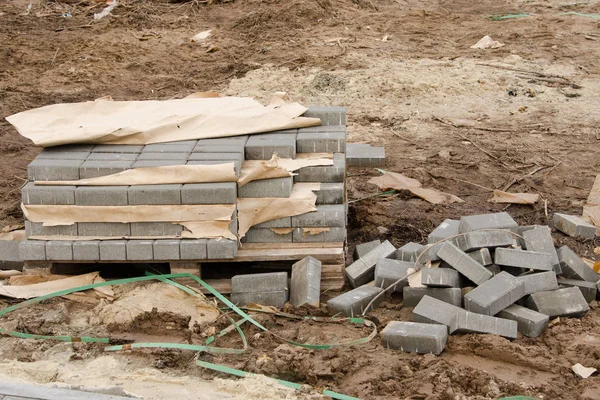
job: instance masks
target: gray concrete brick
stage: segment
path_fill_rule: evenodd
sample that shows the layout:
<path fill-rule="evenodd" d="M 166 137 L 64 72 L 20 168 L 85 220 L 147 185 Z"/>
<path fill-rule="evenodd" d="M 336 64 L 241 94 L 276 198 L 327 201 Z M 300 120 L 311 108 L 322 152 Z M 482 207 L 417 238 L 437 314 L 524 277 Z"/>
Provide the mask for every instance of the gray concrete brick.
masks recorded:
<path fill-rule="evenodd" d="M 526 226 L 519 226 L 515 229 L 515 233 L 520 236 L 523 236 L 524 232 L 534 229 L 542 225 L 528 225 Z M 521 238 L 519 237 L 514 237 L 517 241 L 518 247 L 519 245 L 522 249 L 526 249 L 526 242 Z"/>
<path fill-rule="evenodd" d="M 295 228 L 293 232 L 293 242 L 303 243 L 316 242 L 340 242 L 346 240 L 346 227 L 330 227 L 328 231 L 321 232 L 316 234 L 310 233 L 310 228 Z"/>
<path fill-rule="evenodd" d="M 298 153 L 345 153 L 346 149 L 346 132 L 345 131 L 327 132 L 306 132 L 298 133 L 296 141 L 296 149 Z"/>
<path fill-rule="evenodd" d="M 278 178 L 258 180 L 252 181 L 242 186 L 238 187 L 237 192 L 238 197 L 243 198 L 253 198 L 276 197 L 288 197 L 291 195 L 293 184 L 293 177 L 285 177 L 283 178 Z"/>
<path fill-rule="evenodd" d="M 167 185 L 144 185 L 130 186 L 128 189 L 128 199 L 129 205 L 181 205 L 181 192 L 183 184 L 169 184 Z"/>
<path fill-rule="evenodd" d="M 73 241 L 55 241 L 51 240 L 46 242 L 46 259 L 53 261 L 68 261 L 73 260 Z"/>
<path fill-rule="evenodd" d="M 571 287 L 550 291 L 533 293 L 529 297 L 526 302 L 527 307 L 553 318 L 558 316 L 573 317 L 583 316 L 589 309 L 589 305 L 578 287 Z"/>
<path fill-rule="evenodd" d="M 377 262 L 382 258 L 386 258 L 393 254 L 396 250 L 390 242 L 387 240 L 369 252 L 364 256 L 353 263 L 345 269 L 345 273 L 353 287 L 358 287 L 367 283 L 374 279 L 374 273 Z"/>
<path fill-rule="evenodd" d="M 87 151 L 76 152 L 62 151 L 64 152 L 56 151 L 51 151 L 44 149 L 36 156 L 36 159 L 41 160 L 48 159 L 71 160 L 85 160 L 91 153 Z"/>
<path fill-rule="evenodd" d="M 407 286 L 403 288 L 403 306 L 410 307 L 416 307 L 422 299 L 426 296 L 432 297 L 438 300 L 460 307 L 462 303 L 462 293 L 460 288 L 447 288 L 411 287 Z"/>
<path fill-rule="evenodd" d="M 485 267 L 494 275 L 494 276 L 502 272 L 502 271 L 498 265 L 493 264 Z"/>
<path fill-rule="evenodd" d="M 100 260 L 109 261 L 120 261 L 127 260 L 126 245 L 128 241 L 122 240 L 106 240 L 101 242 L 99 246 L 100 252 Z"/>
<path fill-rule="evenodd" d="M 504 212 L 497 213 L 467 216 L 463 216 L 460 220 L 459 232 L 462 233 L 484 229 L 508 229 L 514 232 L 518 226 L 518 225 L 508 213 Z"/>
<path fill-rule="evenodd" d="M 400 279 L 408 275 L 409 269 L 413 267 L 413 263 L 385 258 L 380 258 L 376 263 L 374 275 L 375 286 L 386 289 Z M 408 279 L 404 279 L 396 285 L 391 291 L 400 292 L 408 285 Z"/>
<path fill-rule="evenodd" d="M 515 237 L 508 231 L 471 231 L 462 236 L 458 237 L 456 240 L 458 247 L 465 252 L 469 252 L 483 248 L 493 248 L 506 246 L 510 246 L 515 242 Z"/>
<path fill-rule="evenodd" d="M 178 161 L 187 162 L 189 153 L 178 153 L 162 152 L 164 153 L 156 152 L 157 153 L 149 152 L 143 152 L 137 157 L 137 161 L 165 160 L 171 160 Z"/>
<path fill-rule="evenodd" d="M 438 355 L 444 350 L 447 340 L 447 328 L 441 325 L 420 323 L 401 321 L 391 321 L 381 332 L 383 343 L 386 348 L 401 350 L 407 352 L 414 352 L 420 354 L 426 354 L 430 353 Z"/>
<path fill-rule="evenodd" d="M 121 223 L 89 222 L 87 223 L 78 223 L 78 236 L 99 237 L 107 237 L 111 236 L 118 237 L 125 237 L 131 235 L 131 223 Z"/>
<path fill-rule="evenodd" d="M 237 153 L 191 153 L 188 158 L 189 161 L 219 161 L 222 163 L 233 162 L 238 165 L 242 165 L 244 158 L 243 154 Z"/>
<path fill-rule="evenodd" d="M 49 147 L 43 149 L 43 151 L 50 152 L 55 152 L 59 153 L 68 152 L 91 152 L 96 145 L 92 144 L 70 144 L 66 145 L 62 145 Z"/>
<path fill-rule="evenodd" d="M 91 152 L 96 153 L 141 153 L 144 147 L 143 145 L 120 145 L 102 144 L 94 146 Z"/>
<path fill-rule="evenodd" d="M 52 181 L 75 180 L 80 179 L 80 166 L 85 162 L 82 160 L 65 160 L 43 159 L 35 159 L 27 166 L 28 176 L 28 180 L 33 181 Z"/>
<path fill-rule="evenodd" d="M 553 223 L 556 229 L 572 237 L 578 237 L 590 240 L 594 240 L 596 233 L 596 227 L 577 216 L 555 213 L 553 216 Z"/>
<path fill-rule="evenodd" d="M 336 126 L 342 125 L 346 125 L 346 107 L 328 107 L 314 106 L 309 108 L 303 115 L 305 117 L 317 118 L 321 119 L 322 125 L 327 126 L 335 125 Z"/>
<path fill-rule="evenodd" d="M 480 314 L 490 315 L 494 315 L 516 302 L 524 296 L 524 283 L 520 281 L 511 275 L 505 272 L 501 272 L 472 290 L 464 296 L 464 305 L 466 310 Z"/>
<path fill-rule="evenodd" d="M 181 190 L 181 198 L 182 204 L 235 204 L 237 199 L 237 184 L 234 182 L 220 182 L 217 183 L 184 184 Z"/>
<path fill-rule="evenodd" d="M 454 236 L 458 235 L 458 231 L 460 223 L 460 221 L 451 219 L 446 219 L 438 226 L 428 235 L 428 244 L 434 244 L 444 239 Z M 437 257 L 437 253 L 444 243 L 440 243 L 436 245 L 431 247 L 430 247 L 427 253 L 427 259 L 434 261 L 439 260 L 439 257 Z"/>
<path fill-rule="evenodd" d="M 591 282 L 597 282 L 600 278 L 600 276 L 575 253 L 567 246 L 563 246 L 558 249 L 557 254 L 561 263 L 562 275 L 566 278 L 585 280 Z"/>
<path fill-rule="evenodd" d="M 134 161 L 86 161 L 79 167 L 79 174 L 81 179 L 85 179 L 114 174 L 133 168 Z"/>
<path fill-rule="evenodd" d="M 547 271 L 553 271 L 552 255 L 545 253 L 535 252 L 515 249 L 497 248 L 494 255 L 494 263 L 501 266 L 516 267 L 520 268 Z"/>
<path fill-rule="evenodd" d="M 585 281 L 572 279 L 560 279 L 558 281 L 559 287 L 563 288 L 564 287 L 575 287 L 579 288 L 588 303 L 596 299 L 597 291 L 597 287 L 596 283 L 592 282 Z"/>
<path fill-rule="evenodd" d="M 216 165 L 233 162 L 234 166 L 234 170 L 237 176 L 239 177 L 241 169 L 242 162 L 238 160 L 221 161 L 211 160 L 205 160 L 203 161 L 199 160 L 197 161 L 189 161 L 185 164 L 188 165 Z"/>
<path fill-rule="evenodd" d="M 418 260 L 419 264 L 424 264 L 426 261 L 426 250 L 425 246 L 418 243 L 410 242 L 403 246 L 398 249 L 393 256 L 395 259 L 414 263 Z"/>
<path fill-rule="evenodd" d="M 550 255 L 552 259 L 552 266 L 555 272 L 559 274 L 562 272 L 557 254 L 551 234 L 550 228 L 546 226 L 537 226 L 522 233 L 525 249 L 542 253 L 546 253 Z"/>
<path fill-rule="evenodd" d="M 236 257 L 238 246 L 237 241 L 228 239 L 209 239 L 207 243 L 207 259 L 232 259 Z"/>
<path fill-rule="evenodd" d="M 356 245 L 356 246 L 353 252 L 353 257 L 354 261 L 355 261 L 367 254 L 370 251 L 374 249 L 381 244 L 381 241 L 377 239 L 369 242 L 363 243 Z"/>
<path fill-rule="evenodd" d="M 138 223 L 131 223 L 131 237 L 143 237 L 166 236 L 180 236 L 183 230 L 183 226 L 179 224 L 175 224 L 168 222 L 142 222 Z"/>
<path fill-rule="evenodd" d="M 132 166 L 132 168 L 150 168 L 155 167 L 168 166 L 185 165 L 189 163 L 183 160 L 148 160 L 144 161 L 136 161 Z"/>
<path fill-rule="evenodd" d="M 155 260 L 180 260 L 180 240 L 155 240 L 153 244 L 153 251 Z"/>
<path fill-rule="evenodd" d="M 285 158 L 296 159 L 296 143 L 295 138 L 276 139 L 266 140 L 261 139 L 251 136 L 245 145 L 245 160 L 270 160 L 275 153 L 281 158 Z"/>
<path fill-rule="evenodd" d="M 467 253 L 470 257 L 477 261 L 481 264 L 485 266 L 488 266 L 493 264 L 493 262 L 491 254 L 488 248 L 483 248 L 478 250 L 472 251 Z"/>
<path fill-rule="evenodd" d="M 430 288 L 461 288 L 461 278 L 459 272 L 450 268 L 423 268 L 421 271 L 421 283 Z"/>
<path fill-rule="evenodd" d="M 210 145 L 243 145 L 247 142 L 249 135 L 243 135 L 241 136 L 236 136 L 226 137 L 207 139 L 198 140 L 197 146 Z"/>
<path fill-rule="evenodd" d="M 19 244 L 19 253 L 21 258 L 25 261 L 41 261 L 46 260 L 45 241 L 29 240 L 22 240 Z"/>
<path fill-rule="evenodd" d="M 94 206 L 124 206 L 128 204 L 128 186 L 78 186 L 75 191 L 75 204 L 79 205 Z"/>
<path fill-rule="evenodd" d="M 450 325 L 450 334 L 461 333 L 482 333 L 499 335 L 509 339 L 516 339 L 518 335 L 518 323 L 513 320 L 498 318 L 486 315 L 469 312 L 455 314 Z"/>
<path fill-rule="evenodd" d="M 252 293 L 263 292 L 284 291 L 288 290 L 288 272 L 273 272 L 271 273 L 245 274 L 233 276 L 231 280 L 232 293 Z"/>
<path fill-rule="evenodd" d="M 446 242 L 438 252 L 438 256 L 449 264 L 463 275 L 472 281 L 477 285 L 481 284 L 492 277 L 492 273 L 479 263 L 470 257 L 464 252 L 460 250 L 457 246 L 450 242 Z"/>
<path fill-rule="evenodd" d="M 22 196 L 22 202 L 27 205 L 31 204 L 44 205 L 71 205 L 75 204 L 75 186 L 56 186 L 36 185 L 32 182 L 28 182 L 21 190 Z"/>
<path fill-rule="evenodd" d="M 465 310 L 459 307 L 427 295 L 425 295 L 413 310 L 412 318 L 414 322 L 418 322 L 445 325 L 449 327 L 455 315 L 460 314 L 466 314 Z"/>
<path fill-rule="evenodd" d="M 245 144 L 208 144 L 198 143 L 193 150 L 194 153 L 238 153 L 243 154 L 245 151 Z"/>
<path fill-rule="evenodd" d="M 338 183 L 321 183 L 320 189 L 314 193 L 317 195 L 316 205 L 331 204 L 344 204 L 345 192 L 344 182 L 340 182 Z"/>
<path fill-rule="evenodd" d="M 528 337 L 534 338 L 540 336 L 543 332 L 548 324 L 549 320 L 548 316 L 522 306 L 515 304 L 513 304 L 500 312 L 497 317 L 504 319 L 512 320 L 517 322 L 518 332 Z"/>
<path fill-rule="evenodd" d="M 314 182 L 327 183 L 344 182 L 346 174 L 346 163 L 345 154 L 341 153 L 334 153 L 333 161 L 333 165 L 327 166 L 313 166 L 301 168 L 295 172 L 298 174 L 294 176 L 294 182 Z"/>
<path fill-rule="evenodd" d="M 310 256 L 308 256 L 292 265 L 291 279 L 290 284 L 290 303 L 297 308 L 306 305 L 319 308 L 320 304 L 320 286 L 322 265 L 320 261 Z"/>
<path fill-rule="evenodd" d="M 250 303 L 276 307 L 277 308 L 283 308 L 287 300 L 288 294 L 286 291 L 274 291 L 270 292 L 248 293 L 232 293 L 230 297 L 230 301 L 240 307 L 248 306 Z"/>
<path fill-rule="evenodd" d="M 303 128 L 299 128 L 297 133 L 299 134 L 304 133 L 317 133 L 340 132 L 346 132 L 346 126 L 344 125 L 322 125 L 318 126 L 308 127 Z"/>
<path fill-rule="evenodd" d="M 128 240 L 126 244 L 126 256 L 127 260 L 134 261 L 146 261 L 153 260 L 154 258 L 153 243 L 155 242 L 152 240 Z"/>
<path fill-rule="evenodd" d="M 258 140 L 266 141 L 279 140 L 295 140 L 297 136 L 298 130 L 292 129 L 290 130 L 280 131 L 276 131 L 265 133 L 253 134 L 249 136 L 247 143 L 250 141 L 254 142 Z"/>
<path fill-rule="evenodd" d="M 516 279 L 524 284 L 524 295 L 528 295 L 534 293 L 554 290 L 558 288 L 558 285 L 556 275 L 552 270 L 547 272 L 535 273 L 517 276 Z"/>
<path fill-rule="evenodd" d="M 270 228 L 257 228 L 253 227 L 248 230 L 246 234 L 241 240 L 242 243 L 289 243 L 293 242 L 293 230 L 291 230 L 287 233 L 277 233 Z"/>
<path fill-rule="evenodd" d="M 207 244 L 208 240 L 204 239 L 185 239 L 181 240 L 180 247 L 180 256 L 181 260 L 203 260 L 207 259 Z"/>
<path fill-rule="evenodd" d="M 9 262 L 22 262 L 23 260 L 20 255 L 19 249 L 20 245 L 20 241 L 16 240 L 0 240 L 0 261 Z"/>
<path fill-rule="evenodd" d="M 364 168 L 369 167 L 383 167 L 385 164 L 385 147 L 360 146 L 356 146 L 356 144 L 348 143 L 346 147 L 346 159 L 348 167 L 360 167 Z"/>
<path fill-rule="evenodd" d="M 170 142 L 150 144 L 146 145 L 143 149 L 141 153 L 191 153 L 193 149 L 194 149 L 198 142 L 197 140 L 191 140 L 187 141 Z"/>
<path fill-rule="evenodd" d="M 287 228 L 292 227 L 291 222 L 291 217 L 283 217 L 285 218 L 281 218 L 269 221 L 259 224 L 253 226 L 253 228 Z"/>
<path fill-rule="evenodd" d="M 73 242 L 73 260 L 78 261 L 95 261 L 100 260 L 99 247 L 100 241 L 96 240 L 91 241 L 77 240 Z"/>
<path fill-rule="evenodd" d="M 34 236 L 77 236 L 78 228 L 78 224 L 55 226 L 43 226 L 43 223 L 36 223 L 25 220 L 25 226 L 27 237 Z"/>
<path fill-rule="evenodd" d="M 365 308 L 383 289 L 373 286 L 361 286 L 334 298 L 330 299 L 327 303 L 327 308 L 330 315 L 334 315 L 341 314 L 347 317 L 352 317 L 361 315 L 365 310 Z M 382 295 L 373 303 L 372 308 L 367 311 L 370 311 L 379 306 L 385 297 Z"/>
<path fill-rule="evenodd" d="M 105 153 L 99 152 L 101 153 L 90 153 L 86 160 L 87 161 L 135 161 L 138 157 L 138 153 Z"/>
<path fill-rule="evenodd" d="M 292 227 L 344 227 L 346 222 L 345 205 L 319 205 L 316 212 L 310 212 L 292 217 Z"/>

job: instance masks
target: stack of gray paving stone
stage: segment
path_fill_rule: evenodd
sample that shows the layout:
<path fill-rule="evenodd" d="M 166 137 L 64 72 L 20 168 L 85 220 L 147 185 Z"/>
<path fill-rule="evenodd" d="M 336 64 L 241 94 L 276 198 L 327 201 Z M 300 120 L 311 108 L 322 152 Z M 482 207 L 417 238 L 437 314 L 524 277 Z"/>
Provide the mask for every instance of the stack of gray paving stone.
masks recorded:
<path fill-rule="evenodd" d="M 304 115 L 321 118 L 323 126 L 215 139 L 194 140 L 144 145 L 127 145 L 85 144 L 60 146 L 44 149 L 28 167 L 29 181 L 21 191 L 24 205 L 128 206 L 135 205 L 179 205 L 236 204 L 239 198 L 289 197 L 296 183 L 315 182 L 321 184 L 317 194 L 317 212 L 269 221 L 251 228 L 241 242 L 246 243 L 344 242 L 346 237 L 347 208 L 345 183 L 346 171 L 346 109 L 339 107 L 313 107 Z M 20 246 L 23 259 L 29 261 L 194 261 L 232 259 L 236 256 L 239 244 L 236 240 L 220 239 L 181 239 L 183 225 L 166 222 L 120 223 L 81 222 L 66 226 L 45 226 L 41 223 L 26 221 L 27 237 L 32 239 L 23 241 Z M 181 165 L 201 165 L 233 162 L 238 176 L 245 160 L 269 160 L 275 153 L 282 158 L 295 158 L 308 153 L 333 153 L 333 165 L 301 168 L 294 177 L 257 180 L 238 187 L 237 182 L 123 186 L 95 186 L 39 185 L 39 181 L 75 180 L 104 176 L 135 168 Z M 230 231 L 237 235 L 237 218 L 235 212 Z M 49 236 L 61 240 L 37 240 Z"/>
<path fill-rule="evenodd" d="M 589 309 L 588 303 L 596 300 L 600 286 L 600 276 L 569 247 L 555 248 L 550 228 L 546 226 L 519 226 L 508 213 L 501 213 L 467 216 L 457 220 L 446 220 L 429 235 L 427 245 L 409 243 L 397 250 L 388 242 L 374 241 L 357 246 L 354 253 L 355 262 L 346 268 L 346 276 L 355 289 L 328 301 L 329 313 L 353 316 L 362 314 L 370 302 L 379 295 L 373 306 L 377 306 L 384 298 L 383 289 L 393 286 L 388 292 L 402 292 L 404 306 L 413 307 L 413 322 L 391 322 L 381 334 L 387 347 L 422 353 L 427 351 L 438 355 L 446 341 L 446 333 L 489 333 L 516 340 L 518 332 L 529 337 L 536 337 L 542 334 L 551 318 L 583 316 Z M 587 227 L 572 226 L 578 221 L 571 218 L 568 223 L 573 235 L 588 239 L 593 236 Z M 421 287 L 410 287 L 407 276 L 418 269 L 421 275 Z M 439 325 L 445 325 L 443 335 L 439 330 Z"/>

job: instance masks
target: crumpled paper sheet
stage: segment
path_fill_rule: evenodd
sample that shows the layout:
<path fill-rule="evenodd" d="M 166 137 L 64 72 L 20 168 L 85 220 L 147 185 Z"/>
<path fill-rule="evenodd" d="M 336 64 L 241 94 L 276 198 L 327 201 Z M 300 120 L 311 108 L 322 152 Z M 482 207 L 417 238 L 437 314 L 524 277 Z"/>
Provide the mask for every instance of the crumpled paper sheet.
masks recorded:
<path fill-rule="evenodd" d="M 112 101 L 108 99 L 76 103 L 67 103 L 50 105 L 14 114 L 6 118 L 18 131 L 21 135 L 32 140 L 36 145 L 47 147 L 75 143 L 136 144 L 146 144 L 234 136 L 321 125 L 320 119 L 301 117 L 308 109 L 297 103 L 284 103 L 281 93 L 276 93 L 271 105 L 265 106 L 251 98 L 229 97 L 197 98 L 193 97 L 184 99 L 135 101 Z"/>
<path fill-rule="evenodd" d="M 99 272 L 93 272 L 87 274 L 70 277 L 63 279 L 56 280 L 28 285 L 20 286 L 0 285 L 0 296 L 21 299 L 29 299 L 49 294 L 63 290 L 69 289 L 100 282 L 106 281 L 100 277 Z M 99 292 L 110 296 L 114 296 L 112 289 L 108 287 L 98 288 Z"/>
<path fill-rule="evenodd" d="M 539 200 L 540 194 L 518 193 L 511 193 L 497 190 L 493 190 L 493 197 L 488 201 L 492 203 L 499 203 L 522 204 L 528 204 L 530 205 L 535 203 Z"/>
<path fill-rule="evenodd" d="M 20 241 L 25 239 L 26 237 L 26 233 L 25 229 L 19 229 L 21 230 L 17 230 L 9 232 L 0 233 L 0 240 Z"/>
<path fill-rule="evenodd" d="M 588 378 L 598 370 L 596 368 L 588 367 L 584 367 L 582 364 L 578 363 L 572 366 L 572 371 L 579 376 L 584 379 Z"/>
<path fill-rule="evenodd" d="M 254 180 L 259 180 L 277 178 L 292 176 L 294 171 L 304 167 L 315 166 L 324 166 L 333 165 L 333 153 L 316 153 L 304 155 L 296 159 L 281 159 L 275 153 L 270 160 L 248 160 L 244 162 L 238 182 L 238 186 L 242 186 Z"/>
<path fill-rule="evenodd" d="M 433 204 L 455 203 L 458 202 L 460 203 L 464 201 L 455 195 L 439 191 L 439 190 L 431 188 L 423 188 L 421 182 L 415 179 L 411 178 L 399 173 L 387 172 L 385 174 L 372 178 L 367 182 L 377 185 L 380 189 L 384 191 L 392 189 L 397 190 L 408 190 L 416 196 L 421 198 Z"/>

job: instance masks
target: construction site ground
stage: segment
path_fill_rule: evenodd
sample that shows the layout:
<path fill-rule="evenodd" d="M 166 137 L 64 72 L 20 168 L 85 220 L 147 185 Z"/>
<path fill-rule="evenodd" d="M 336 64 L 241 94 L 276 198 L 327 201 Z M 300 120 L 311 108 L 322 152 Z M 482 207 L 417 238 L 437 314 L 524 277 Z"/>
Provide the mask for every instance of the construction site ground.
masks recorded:
<path fill-rule="evenodd" d="M 55 103 L 87 101 L 109 95 L 116 100 L 181 98 L 198 91 L 216 91 L 224 95 L 252 96 L 266 104 L 274 91 L 286 91 L 290 99 L 306 105 L 342 105 L 348 107 L 348 140 L 386 147 L 386 170 L 399 172 L 462 198 L 465 202 L 437 206 L 404 193 L 352 202 L 349 213 L 349 252 L 355 244 L 375 239 L 389 240 L 397 247 L 409 241 L 425 243 L 429 232 L 447 217 L 506 210 L 521 224 L 550 224 L 554 211 L 579 215 L 600 167 L 600 63 L 600 20 L 568 12 L 599 14 L 598 2 L 463 0 L 261 0 L 212 1 L 122 0 L 109 16 L 94 23 L 93 15 L 107 4 L 94 0 L 32 0 L 11 0 L 0 3 L 0 117 Z M 379 337 L 367 344 L 330 350 L 309 350 L 285 344 L 251 327 L 244 327 L 251 348 L 242 355 L 200 356 L 204 360 L 363 398 L 452 399 L 483 399 L 525 394 L 542 399 L 600 399 L 600 376 L 581 379 L 570 370 L 575 362 L 600 369 L 600 310 L 594 301 L 584 318 L 556 320 L 538 339 L 520 337 L 513 342 L 493 335 L 453 335 L 441 356 L 410 354 L 383 348 Z M 120 395 L 133 394 L 150 399 L 177 398 L 315 398 L 315 391 L 294 392 L 259 376 L 238 380 L 197 367 L 192 351 L 150 350 L 107 354 L 102 344 L 64 343 L 4 337 L 0 339 L 0 380 L 97 389 Z M 67 334 L 171 340 L 198 336 L 228 325 L 223 318 L 190 330 L 174 310 L 131 320 L 110 317 L 138 305 L 126 303 L 133 291 L 156 291 L 156 283 L 116 287 L 122 309 L 100 300 L 86 303 L 63 299 L 50 300 L 7 315 L 2 326 L 38 334 Z M 0 220 L 3 225 L 23 223 L 19 189 L 25 181 L 27 165 L 40 150 L 0 120 Z M 331 342 L 368 335 L 369 330 L 348 325 L 297 321 L 261 314 L 255 318 L 286 339 L 311 343 Z M 380 173 L 372 169 L 349 169 L 349 199 L 353 201 L 377 193 L 377 187 L 366 182 Z M 395 295 L 368 316 L 382 329 L 390 320 L 410 320 L 411 313 Z M 536 205 L 495 205 L 488 202 L 493 189 L 541 194 Z M 554 232 L 556 245 L 567 244 L 582 256 L 597 261 L 593 241 L 581 242 Z M 487 34 L 505 46 L 495 49 L 478 50 L 469 48 Z M 232 333 L 217 341 L 221 347 L 242 347 L 238 337 Z M 191 37 L 210 28 L 211 36 L 202 43 L 191 42 Z M 511 13 L 532 15 L 496 21 L 488 17 Z M 2 298 L 1 307 L 15 303 Z M 324 293 L 322 302 L 336 294 Z"/>

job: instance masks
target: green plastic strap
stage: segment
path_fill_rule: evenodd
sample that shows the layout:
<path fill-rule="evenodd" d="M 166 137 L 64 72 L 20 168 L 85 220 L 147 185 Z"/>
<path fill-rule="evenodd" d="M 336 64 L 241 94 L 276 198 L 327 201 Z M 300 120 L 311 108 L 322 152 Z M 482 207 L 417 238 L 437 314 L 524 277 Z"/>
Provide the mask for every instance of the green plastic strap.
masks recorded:
<path fill-rule="evenodd" d="M 524 13 L 520 14 L 514 14 L 498 15 L 494 15 L 487 17 L 490 19 L 494 21 L 498 21 L 510 19 L 522 18 L 532 16 L 529 14 Z"/>
<path fill-rule="evenodd" d="M 596 19 L 600 19 L 600 15 L 596 14 L 588 14 L 576 12 L 570 11 L 572 12 L 566 12 L 559 15 L 574 15 L 589 18 Z"/>

